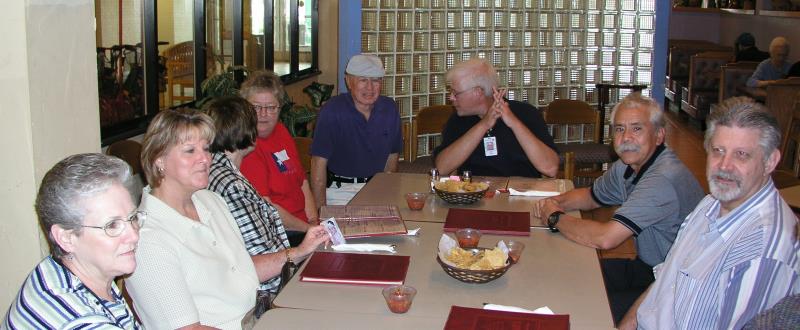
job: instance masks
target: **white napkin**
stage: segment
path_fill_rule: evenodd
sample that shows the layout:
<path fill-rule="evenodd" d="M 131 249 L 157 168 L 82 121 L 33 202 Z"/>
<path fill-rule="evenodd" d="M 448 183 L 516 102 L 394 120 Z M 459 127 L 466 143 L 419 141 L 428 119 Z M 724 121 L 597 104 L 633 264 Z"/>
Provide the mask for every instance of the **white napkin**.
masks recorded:
<path fill-rule="evenodd" d="M 416 229 L 411 229 L 407 230 L 407 234 L 405 235 L 412 236 L 416 236 L 421 228 L 414 228 Z"/>
<path fill-rule="evenodd" d="M 561 194 L 560 192 L 548 191 L 526 190 L 522 191 L 516 190 L 512 188 L 508 188 L 510 196 L 520 196 L 543 197 L 549 197 L 556 196 Z"/>
<path fill-rule="evenodd" d="M 353 251 L 362 252 L 383 251 L 388 252 L 395 253 L 395 246 L 387 244 L 341 244 L 332 246 L 332 249 L 336 251 Z"/>
<path fill-rule="evenodd" d="M 489 310 L 493 310 L 514 312 L 529 313 L 541 314 L 554 315 L 553 311 L 546 306 L 538 308 L 532 311 L 530 310 L 514 306 L 509 306 L 494 304 L 485 304 L 483 309 Z"/>

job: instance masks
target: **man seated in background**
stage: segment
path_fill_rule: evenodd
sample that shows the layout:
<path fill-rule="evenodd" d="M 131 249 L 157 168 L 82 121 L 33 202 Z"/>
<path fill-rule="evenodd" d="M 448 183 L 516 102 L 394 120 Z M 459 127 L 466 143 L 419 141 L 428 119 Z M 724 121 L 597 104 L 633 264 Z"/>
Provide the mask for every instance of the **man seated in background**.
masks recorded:
<path fill-rule="evenodd" d="M 311 187 L 318 206 L 347 204 L 373 175 L 380 172 L 392 172 L 396 170 L 400 152 L 403 147 L 400 118 L 396 103 L 390 98 L 380 95 L 382 79 L 385 74 L 382 62 L 377 56 L 361 54 L 351 57 L 345 71 L 345 81 L 349 92 L 334 97 L 327 101 L 320 111 L 311 148 Z"/>
<path fill-rule="evenodd" d="M 619 321 L 636 299 L 654 281 L 652 267 L 663 262 L 674 240 L 681 223 L 703 197 L 704 193 L 694 176 L 664 143 L 666 133 L 663 111 L 655 101 L 635 93 L 626 97 L 616 105 L 611 115 L 615 150 L 620 158 L 589 188 L 576 189 L 558 196 L 537 201 L 533 213 L 555 231 L 559 231 L 567 238 L 583 245 L 604 250 L 616 247 L 630 237 L 635 237 L 638 259 L 601 259 L 601 265 L 615 322 Z M 585 220 L 563 214 L 572 210 L 588 210 L 611 205 L 620 205 L 609 221 Z"/>
<path fill-rule="evenodd" d="M 447 80 L 450 86 L 450 100 L 456 109 L 446 124 L 442 133 L 442 144 L 434 150 L 435 165 L 444 176 L 456 171 L 470 170 L 473 175 L 492 176 L 514 176 L 539 177 L 543 174 L 551 177 L 555 176 L 558 170 L 559 160 L 553 140 L 544 121 L 541 111 L 526 103 L 504 99 L 503 91 L 498 90 L 498 79 L 496 71 L 486 59 L 472 59 L 457 64 L 447 72 Z"/>
<path fill-rule="evenodd" d="M 790 52 L 790 47 L 788 41 L 783 37 L 777 37 L 772 40 L 769 48 L 770 58 L 763 61 L 759 64 L 754 72 L 747 82 L 747 87 L 759 87 L 764 88 L 773 83 L 777 80 L 785 78 L 790 68 L 791 64 L 788 60 L 788 56 Z"/>
<path fill-rule="evenodd" d="M 800 247 L 796 234 L 797 219 L 774 185 L 770 175 L 780 161 L 781 134 L 776 119 L 767 113 L 766 108 L 750 99 L 741 97 L 726 100 L 709 117 L 705 140 L 707 155 L 706 173 L 711 194 L 702 200 L 681 226 L 678 236 L 664 263 L 655 268 L 656 280 L 629 311 L 619 328 L 632 329 L 637 327 L 641 329 L 739 329 L 760 312 L 769 309 L 785 296 L 800 293 Z"/>
<path fill-rule="evenodd" d="M 753 62 L 760 62 L 770 57 L 769 53 L 759 50 L 755 44 L 755 39 L 751 33 L 744 32 L 737 38 L 734 47 L 735 58 L 734 62 L 748 61 Z"/>

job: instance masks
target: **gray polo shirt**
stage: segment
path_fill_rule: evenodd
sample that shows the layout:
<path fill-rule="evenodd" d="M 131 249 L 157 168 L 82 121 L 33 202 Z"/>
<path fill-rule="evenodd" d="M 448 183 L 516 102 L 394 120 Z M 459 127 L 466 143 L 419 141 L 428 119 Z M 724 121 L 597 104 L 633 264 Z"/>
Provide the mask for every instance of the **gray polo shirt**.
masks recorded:
<path fill-rule="evenodd" d="M 612 164 L 611 168 L 595 181 L 591 189 L 591 195 L 597 203 L 605 206 L 620 205 L 612 218 L 632 231 L 640 259 L 651 266 L 663 262 L 676 237 L 679 228 L 685 218 L 696 206 L 705 194 L 693 175 L 670 149 L 660 144 L 651 157 L 640 169 L 638 174 L 620 160 Z"/>

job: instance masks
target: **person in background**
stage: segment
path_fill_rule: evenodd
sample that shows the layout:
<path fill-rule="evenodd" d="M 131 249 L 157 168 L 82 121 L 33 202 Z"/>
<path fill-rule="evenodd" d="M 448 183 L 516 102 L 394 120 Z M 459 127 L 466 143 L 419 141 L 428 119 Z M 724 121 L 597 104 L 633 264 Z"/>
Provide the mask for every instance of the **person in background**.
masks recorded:
<path fill-rule="evenodd" d="M 769 53 L 758 49 L 755 44 L 755 39 L 752 34 L 745 32 L 737 36 L 734 46 L 734 55 L 735 57 L 734 62 L 748 61 L 751 62 L 760 62 L 770 57 Z"/>
<path fill-rule="evenodd" d="M 345 70 L 345 81 L 349 92 L 333 97 L 323 105 L 318 117 L 311 149 L 311 187 L 318 206 L 347 204 L 373 175 L 380 172 L 394 172 L 397 168 L 399 156 L 403 146 L 400 118 L 396 104 L 392 99 L 380 95 L 382 80 L 385 74 L 382 62 L 377 56 L 364 54 L 351 57 Z"/>
<path fill-rule="evenodd" d="M 257 122 L 256 115 L 248 101 L 238 96 L 229 96 L 213 100 L 204 107 L 204 112 L 212 119 L 216 130 L 214 139 L 210 146 L 211 159 L 208 189 L 220 195 L 225 201 L 238 226 L 248 253 L 252 256 L 257 267 L 262 260 L 277 267 L 284 258 L 284 254 L 290 247 L 279 212 L 256 191 L 237 169 L 243 160 L 255 147 L 257 132 Z M 309 234 L 293 252 L 294 258 L 301 259 L 315 250 L 321 241 Z M 277 276 L 262 282 L 260 290 L 275 296 L 281 283 L 281 278 Z M 311 231 L 316 232 L 321 229 L 317 228 Z"/>
<path fill-rule="evenodd" d="M 634 237 L 638 255 L 636 259 L 601 259 L 601 265 L 615 322 L 619 322 L 633 303 L 654 280 L 652 267 L 663 262 L 676 236 L 681 223 L 703 197 L 704 193 L 699 183 L 673 151 L 664 145 L 666 130 L 664 126 L 664 114 L 658 103 L 636 92 L 626 97 L 614 107 L 611 116 L 615 151 L 621 157 L 589 188 L 576 189 L 558 196 L 537 201 L 533 213 L 553 230 L 559 231 L 567 238 L 583 245 L 604 250 L 616 247 L 630 237 Z M 572 210 L 588 210 L 611 205 L 619 205 L 610 221 L 583 220 L 563 213 Z"/>
<path fill-rule="evenodd" d="M 682 224 L 678 235 L 664 263 L 655 267 L 656 280 L 627 313 L 620 329 L 663 329 L 670 328 L 689 329 L 740 329 L 757 314 L 770 308 L 784 297 L 800 293 L 800 246 L 796 234 L 797 219 L 774 185 L 770 175 L 780 161 L 781 134 L 777 121 L 764 106 L 748 98 L 740 97 L 726 100 L 709 116 L 705 140 L 707 155 L 706 173 L 711 194 L 703 199 Z"/>
<path fill-rule="evenodd" d="M 778 80 L 785 78 L 790 68 L 791 64 L 788 60 L 788 56 L 790 52 L 790 46 L 785 37 L 776 37 L 771 41 L 769 49 L 770 58 L 763 61 L 759 64 L 754 72 L 747 82 L 747 87 L 757 87 L 764 88 Z"/>
<path fill-rule="evenodd" d="M 145 219 L 145 213 L 136 211 L 130 194 L 125 187 L 131 177 L 130 168 L 125 162 L 117 158 L 100 154 L 78 154 L 63 159 L 46 173 L 39 188 L 35 208 L 51 249 L 51 255 L 44 258 L 28 276 L 0 325 L 1 329 L 74 329 L 91 328 L 140 329 L 139 325 L 114 281 L 116 277 L 132 273 L 137 267 L 135 256 L 140 229 Z"/>
<path fill-rule="evenodd" d="M 209 146 L 216 137 L 211 117 L 196 110 L 183 108 L 163 110 L 156 115 L 150 124 L 143 140 L 142 165 L 149 184 L 143 191 L 140 209 L 148 213 L 148 226 L 142 230 L 137 253 L 138 270 L 127 280 L 127 288 L 134 302 L 135 310 L 146 328 L 199 329 L 211 327 L 225 329 L 238 329 L 252 321 L 246 317 L 255 308 L 259 284 L 279 275 L 284 264 L 298 260 L 309 253 L 310 245 L 296 249 L 285 249 L 280 252 L 251 256 L 248 252 L 238 225 L 224 200 L 214 192 L 207 190 L 211 160 Z M 323 230 L 308 232 L 306 236 L 320 242 L 327 241 L 327 234 Z"/>
<path fill-rule="evenodd" d="M 448 175 L 456 171 L 470 170 L 473 175 L 490 176 L 514 176 L 539 177 L 543 174 L 554 178 L 558 170 L 559 160 L 555 145 L 544 121 L 541 111 L 526 103 L 504 99 L 504 91 L 498 90 L 498 80 L 496 71 L 486 59 L 472 59 L 457 64 L 447 72 L 447 80 L 450 86 L 450 100 L 456 109 L 445 125 L 442 135 L 442 143 L 434 151 L 435 165 L 443 175 Z"/>
<path fill-rule="evenodd" d="M 262 70 L 251 73 L 240 89 L 240 95 L 250 102 L 253 111 L 257 116 L 257 135 L 254 151 L 243 158 L 240 168 L 241 172 L 259 194 L 278 210 L 285 226 L 292 246 L 298 246 L 310 224 L 318 223 L 317 207 L 294 141 L 286 127 L 279 120 L 284 90 L 280 78 L 271 72 Z"/>

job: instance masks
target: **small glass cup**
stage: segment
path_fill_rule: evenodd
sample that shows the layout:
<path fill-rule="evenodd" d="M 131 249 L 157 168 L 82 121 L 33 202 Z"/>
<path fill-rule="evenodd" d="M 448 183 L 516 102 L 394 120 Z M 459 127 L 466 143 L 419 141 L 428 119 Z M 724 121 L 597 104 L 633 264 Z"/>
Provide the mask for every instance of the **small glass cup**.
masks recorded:
<path fill-rule="evenodd" d="M 402 285 L 395 285 L 387 287 L 382 290 L 382 293 L 386 301 L 388 307 L 391 312 L 400 314 L 405 313 L 410 309 L 413 299 L 418 290 L 410 286 Z"/>
<path fill-rule="evenodd" d="M 409 209 L 414 210 L 421 210 L 424 208 L 428 193 L 418 192 L 409 192 L 405 196 Z"/>
<path fill-rule="evenodd" d="M 460 247 L 465 249 L 470 248 L 477 248 L 480 240 L 481 234 L 480 230 L 469 228 L 464 228 L 456 231 L 456 236 L 458 243 Z"/>
<path fill-rule="evenodd" d="M 525 246 L 522 242 L 516 241 L 509 241 L 505 243 L 509 250 L 509 256 L 511 260 L 512 264 L 516 264 L 520 258 L 523 250 L 524 250 Z"/>

